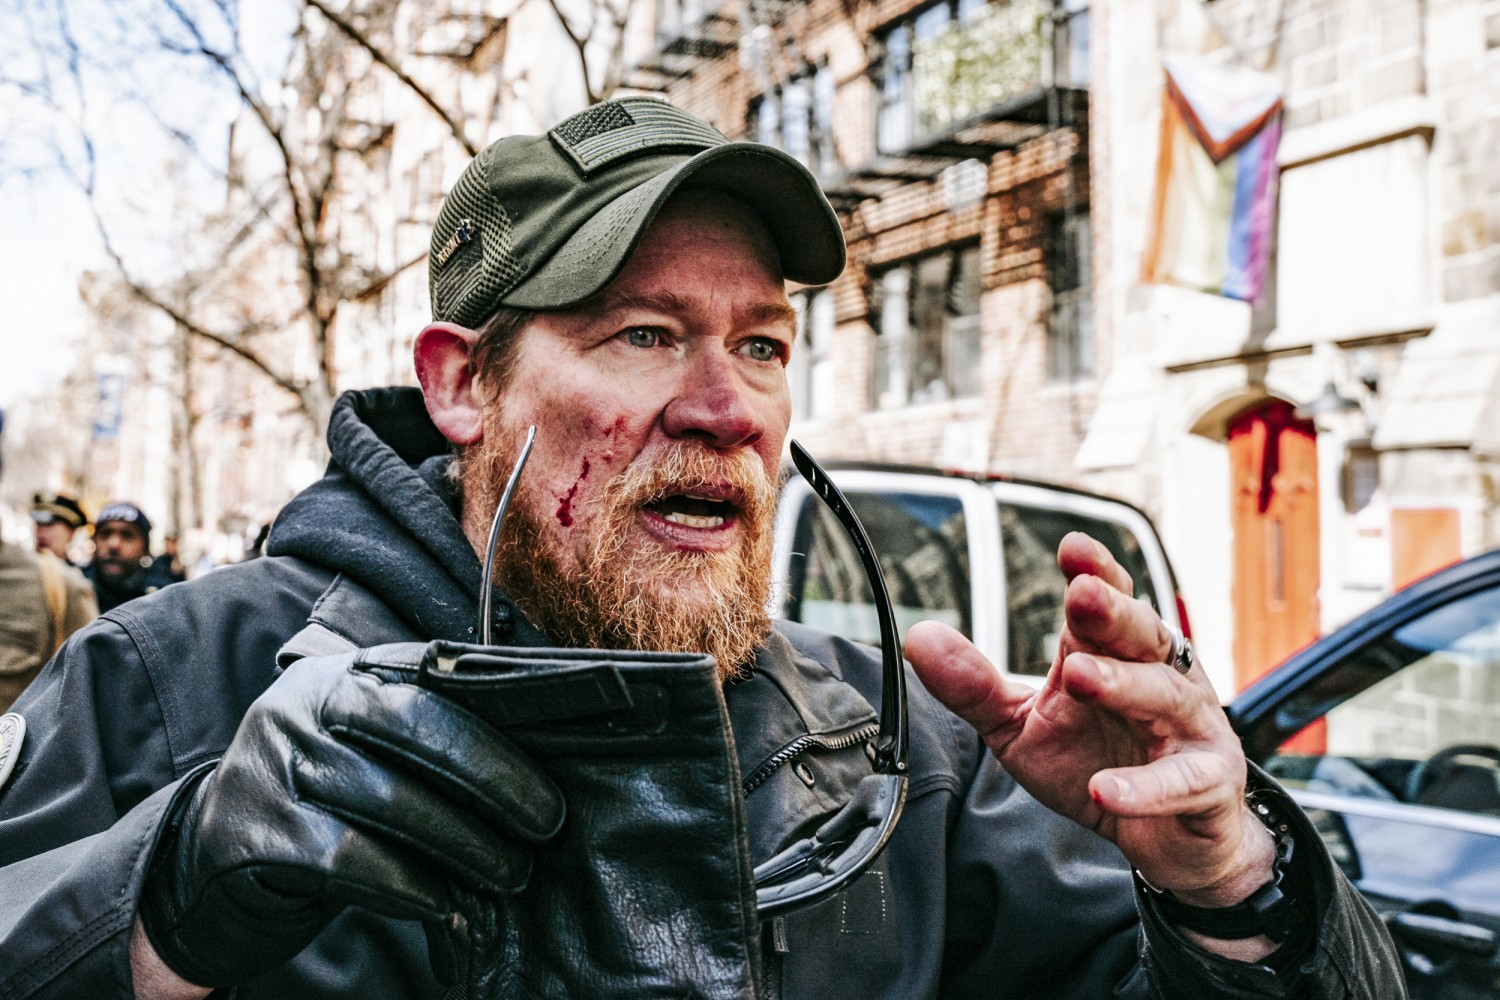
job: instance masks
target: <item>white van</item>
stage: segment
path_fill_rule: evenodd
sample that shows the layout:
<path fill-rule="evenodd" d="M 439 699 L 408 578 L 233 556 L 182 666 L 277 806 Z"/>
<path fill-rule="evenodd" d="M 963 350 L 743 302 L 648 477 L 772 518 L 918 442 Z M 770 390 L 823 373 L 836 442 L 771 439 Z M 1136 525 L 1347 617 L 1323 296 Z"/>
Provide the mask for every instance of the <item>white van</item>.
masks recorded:
<path fill-rule="evenodd" d="M 877 555 L 895 608 L 899 632 L 922 619 L 942 620 L 965 634 L 1006 674 L 1036 684 L 1045 676 L 1054 655 L 1061 625 L 1065 581 L 1056 563 L 1057 544 L 1068 531 L 1082 530 L 1102 542 L 1133 578 L 1136 596 L 1150 602 L 1167 622 L 1188 631 L 1185 608 L 1177 594 L 1174 576 L 1156 530 L 1144 513 L 1121 501 L 1065 487 L 993 476 L 970 476 L 932 468 L 831 462 L 825 468 L 862 522 Z M 858 557 L 837 521 L 801 478 L 793 475 L 787 480 L 777 516 L 775 551 L 776 611 L 783 617 L 878 646 L 878 619 Z"/>

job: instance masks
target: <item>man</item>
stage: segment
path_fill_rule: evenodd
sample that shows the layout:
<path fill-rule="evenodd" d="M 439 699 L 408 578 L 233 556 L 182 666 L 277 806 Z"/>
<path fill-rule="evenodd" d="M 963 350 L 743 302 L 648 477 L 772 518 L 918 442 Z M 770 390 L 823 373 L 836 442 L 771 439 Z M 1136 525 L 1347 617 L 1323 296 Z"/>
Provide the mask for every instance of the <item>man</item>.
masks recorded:
<path fill-rule="evenodd" d="M 66 545 L 74 527 L 86 521 L 81 508 L 69 498 L 37 493 L 32 517 L 36 520 L 39 507 L 45 507 L 46 524 L 37 519 L 35 554 L 22 547 L 0 539 L 0 714 L 6 711 L 70 635 L 98 616 L 92 589 L 80 573 L 66 561 Z M 62 527 L 65 531 L 43 531 L 44 527 Z M 59 550 L 51 549 L 51 543 L 59 543 Z"/>
<path fill-rule="evenodd" d="M 765 618 L 771 512 L 790 408 L 784 370 L 796 327 L 783 282 L 829 283 L 845 263 L 838 222 L 803 166 L 767 147 L 730 143 L 705 124 L 659 101 L 634 97 L 593 107 L 540 137 L 510 137 L 480 154 L 449 193 L 435 228 L 429 265 L 434 317 L 414 348 L 420 389 L 346 394 L 330 420 L 331 473 L 283 509 L 263 557 L 122 607 L 66 650 L 17 709 L 29 725 L 19 771 L 0 793 L 0 995 L 194 997 L 233 983 L 237 996 L 441 997 L 467 922 L 463 899 L 524 893 L 534 854 L 568 822 L 568 803 L 542 767 L 446 697 L 329 652 L 413 640 L 473 641 L 480 551 L 527 426 L 539 433 L 504 529 L 492 626 L 504 645 L 709 650 L 720 667 L 740 770 L 765 778 L 740 796 L 757 862 L 837 807 L 870 769 L 865 733 L 880 667 L 866 648 Z M 1044 690 L 1010 687 L 959 634 L 931 624 L 910 631 L 906 652 L 932 694 L 913 687 L 910 790 L 903 815 L 875 869 L 833 899 L 771 921 L 753 939 L 759 992 L 786 997 L 1049 996 L 1403 996 L 1399 970 L 1379 921 L 1332 865 L 1310 824 L 1260 775 L 1256 799 L 1278 817 L 1271 831 L 1246 804 L 1246 763 L 1208 684 L 1100 546 L 1077 534 L 1064 541 L 1068 627 Z M 695 963 L 666 941 L 642 944 L 663 962 Z M 1246 897 L 1267 903 L 1283 924 L 1267 925 Z M 1285 886 L 1293 905 L 1272 905 L 1271 883 Z M 634 995 L 654 994 L 646 967 Z"/>
<path fill-rule="evenodd" d="M 59 559 L 70 561 L 69 548 L 76 531 L 88 525 L 88 520 L 82 508 L 76 500 L 66 495 L 47 493 L 36 493 L 33 498 L 30 515 L 34 525 L 36 552 L 49 551 Z"/>
<path fill-rule="evenodd" d="M 92 587 L 79 571 L 47 550 L 31 553 L 21 546 L 0 540 L 0 713 L 6 712 L 70 635 L 97 617 L 98 612 Z"/>
<path fill-rule="evenodd" d="M 143 510 L 134 504 L 122 501 L 109 504 L 99 514 L 93 531 L 94 554 L 86 574 L 93 582 L 101 612 L 106 612 L 126 602 L 156 591 L 174 581 L 161 573 L 150 555 L 151 522 Z"/>

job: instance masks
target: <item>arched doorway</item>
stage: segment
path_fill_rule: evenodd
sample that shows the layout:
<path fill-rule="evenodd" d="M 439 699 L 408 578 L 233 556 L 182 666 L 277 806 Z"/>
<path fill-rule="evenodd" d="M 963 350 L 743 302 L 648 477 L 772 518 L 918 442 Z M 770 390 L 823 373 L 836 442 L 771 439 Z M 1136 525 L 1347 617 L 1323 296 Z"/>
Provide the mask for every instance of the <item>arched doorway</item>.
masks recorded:
<path fill-rule="evenodd" d="M 1232 482 L 1234 653 L 1236 690 L 1244 687 L 1318 636 L 1320 565 L 1319 508 L 1316 429 L 1310 421 L 1296 417 L 1290 403 L 1270 398 L 1241 411 L 1228 421 L 1227 432 Z M 1305 733 L 1298 737 L 1300 750 L 1321 750 L 1321 734 Z"/>

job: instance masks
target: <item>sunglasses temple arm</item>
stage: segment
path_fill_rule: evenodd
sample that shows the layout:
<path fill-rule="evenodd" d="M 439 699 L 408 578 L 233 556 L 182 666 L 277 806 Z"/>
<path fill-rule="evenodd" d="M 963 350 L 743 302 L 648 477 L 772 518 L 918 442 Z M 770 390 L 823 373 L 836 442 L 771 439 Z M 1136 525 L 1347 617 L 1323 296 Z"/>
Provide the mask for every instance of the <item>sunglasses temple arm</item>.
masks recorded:
<path fill-rule="evenodd" d="M 794 465 L 820 498 L 835 515 L 857 552 L 871 587 L 879 623 L 883 665 L 882 697 L 876 767 L 883 773 L 905 774 L 907 767 L 907 744 L 906 695 L 902 648 L 886 583 L 867 534 L 843 494 L 823 469 L 797 441 L 791 441 L 789 448 Z"/>
<path fill-rule="evenodd" d="M 493 570 L 503 521 L 523 469 L 530 455 L 537 433 L 536 426 L 532 425 L 529 429 L 518 459 L 510 475 L 493 519 L 484 558 L 479 601 L 477 629 L 480 644 L 487 646 L 492 644 L 492 622 Z"/>

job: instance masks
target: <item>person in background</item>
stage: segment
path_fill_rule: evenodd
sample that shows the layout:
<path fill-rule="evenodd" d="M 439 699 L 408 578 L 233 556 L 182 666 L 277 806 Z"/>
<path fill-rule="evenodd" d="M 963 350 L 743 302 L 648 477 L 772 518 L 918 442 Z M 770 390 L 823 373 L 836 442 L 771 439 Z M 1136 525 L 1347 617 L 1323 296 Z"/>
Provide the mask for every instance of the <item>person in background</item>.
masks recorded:
<path fill-rule="evenodd" d="M 187 578 L 187 570 L 180 556 L 179 540 L 176 534 L 169 534 L 164 537 L 162 555 L 153 560 L 152 569 L 164 581 L 162 585 L 184 582 Z"/>
<path fill-rule="evenodd" d="M 30 515 L 34 525 L 36 552 L 48 551 L 65 562 L 70 561 L 69 549 L 76 531 L 88 525 L 88 519 L 80 504 L 72 497 L 60 494 L 39 492 L 34 494 Z"/>
<path fill-rule="evenodd" d="M 5 713 L 70 635 L 98 616 L 93 590 L 79 571 L 41 544 L 41 525 L 38 521 L 38 552 L 30 552 L 23 546 L 0 540 L 0 713 Z M 71 508 L 83 522 L 82 512 L 74 503 Z"/>
<path fill-rule="evenodd" d="M 158 569 L 150 554 L 151 521 L 141 508 L 130 502 L 114 502 L 105 507 L 96 519 L 93 536 L 96 551 L 86 574 L 93 583 L 100 611 L 106 612 L 128 601 L 156 591 L 175 581 Z"/>

